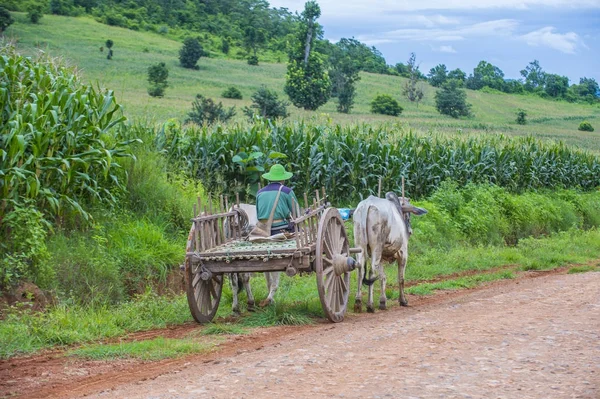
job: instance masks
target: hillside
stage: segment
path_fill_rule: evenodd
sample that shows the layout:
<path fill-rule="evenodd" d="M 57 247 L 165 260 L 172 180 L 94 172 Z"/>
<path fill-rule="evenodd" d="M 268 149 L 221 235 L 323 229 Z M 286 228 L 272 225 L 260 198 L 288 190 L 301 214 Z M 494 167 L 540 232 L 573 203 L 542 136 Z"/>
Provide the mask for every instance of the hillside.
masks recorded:
<path fill-rule="evenodd" d="M 262 84 L 278 91 L 284 99 L 283 87 L 286 68 L 285 64 L 265 63 L 255 67 L 247 65 L 245 61 L 215 58 L 201 58 L 199 71 L 183 69 L 178 64 L 178 52 L 181 46 L 180 42 L 155 33 L 141 32 L 104 25 L 86 17 L 65 17 L 46 15 L 36 26 L 27 22 L 24 14 L 15 13 L 16 22 L 5 32 L 5 36 L 16 41 L 21 52 L 32 53 L 39 48 L 54 56 L 61 56 L 80 69 L 84 80 L 92 82 L 98 81 L 101 86 L 115 90 L 118 99 L 125 107 L 125 113 L 132 120 L 141 120 L 160 123 L 170 118 L 184 119 L 196 94 L 212 97 L 229 106 L 241 107 L 250 104 L 250 95 Z M 400 88 L 405 79 L 395 76 L 361 73 L 361 80 L 358 84 L 356 106 L 350 115 L 336 113 L 334 99 L 314 113 L 290 107 L 292 119 L 313 118 L 330 118 L 339 123 L 383 121 L 403 123 L 409 128 L 422 131 L 503 133 L 511 135 L 532 135 L 560 140 L 592 150 L 600 149 L 600 134 L 577 131 L 578 123 L 584 119 L 594 122 L 600 120 L 600 107 L 545 100 L 535 96 L 488 93 L 468 90 L 468 100 L 473 106 L 474 118 L 459 120 L 440 115 L 434 107 L 434 88 L 424 82 L 425 100 L 417 107 L 400 96 Z M 163 99 L 151 98 L 147 93 L 146 69 L 156 62 L 165 62 L 169 69 L 169 86 Z M 375 95 L 385 93 L 397 97 L 405 111 L 397 118 L 374 115 L 369 112 L 369 103 Z M 238 87 L 244 95 L 244 100 L 220 99 L 221 91 L 232 85 Z M 99 49 L 108 38 L 114 41 L 114 59 L 109 61 Z M 515 123 L 515 113 L 518 108 L 527 110 L 529 123 L 523 127 Z M 245 118 L 238 111 L 237 119 L 241 122 Z"/>

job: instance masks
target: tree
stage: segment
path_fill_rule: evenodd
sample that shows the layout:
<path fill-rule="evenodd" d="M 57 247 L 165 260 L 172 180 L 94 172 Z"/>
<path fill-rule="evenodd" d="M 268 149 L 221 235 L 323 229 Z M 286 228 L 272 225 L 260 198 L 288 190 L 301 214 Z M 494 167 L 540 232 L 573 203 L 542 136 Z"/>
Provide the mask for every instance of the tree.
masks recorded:
<path fill-rule="evenodd" d="M 349 113 L 353 106 L 356 93 L 355 90 L 355 83 L 360 80 L 359 72 L 360 66 L 353 56 L 348 47 L 342 41 L 343 39 L 335 45 L 329 59 L 332 67 L 330 74 L 332 85 L 332 96 L 338 99 L 337 111 L 343 113 Z"/>
<path fill-rule="evenodd" d="M 449 80 L 435 93 L 436 109 L 442 114 L 448 115 L 454 118 L 457 118 L 461 116 L 470 116 L 470 110 L 471 104 L 466 103 L 466 92 L 460 88 L 459 82 L 455 80 Z"/>
<path fill-rule="evenodd" d="M 394 116 L 398 116 L 402 112 L 403 108 L 399 105 L 398 101 L 393 98 L 389 95 L 378 95 L 372 100 L 371 105 L 371 112 L 374 113 Z"/>
<path fill-rule="evenodd" d="M 587 95 L 597 98 L 600 94 L 600 89 L 599 85 L 594 78 L 588 78 L 584 77 L 580 79 L 579 86 L 582 88 L 578 91 L 582 97 L 589 96 Z"/>
<path fill-rule="evenodd" d="M 543 89 L 545 85 L 546 73 L 542 69 L 540 65 L 538 60 L 534 60 L 528 64 L 528 65 L 525 69 L 520 71 L 521 76 L 525 79 L 524 89 L 530 92 L 538 91 Z"/>
<path fill-rule="evenodd" d="M 5 8 L 0 6 L 0 33 L 4 32 L 14 21 L 9 11 Z"/>
<path fill-rule="evenodd" d="M 228 39 L 227 38 L 223 38 L 222 41 L 221 51 L 225 54 L 229 54 L 230 48 L 230 44 Z"/>
<path fill-rule="evenodd" d="M 148 89 L 149 95 L 155 97 L 164 97 L 164 91 L 168 85 L 167 78 L 168 80 L 168 70 L 164 62 L 162 62 L 157 64 L 153 65 L 148 68 L 148 80 L 151 85 Z"/>
<path fill-rule="evenodd" d="M 289 54 L 289 61 L 287 69 L 285 91 L 294 105 L 307 110 L 315 110 L 328 101 L 331 93 L 331 83 L 324 65 L 323 56 L 311 50 L 320 30 L 316 20 L 320 15 L 320 9 L 316 1 L 308 1 L 305 5 L 305 10 L 301 13 L 298 32 Z"/>
<path fill-rule="evenodd" d="M 205 55 L 204 51 L 197 38 L 188 37 L 184 41 L 183 45 L 179 52 L 179 60 L 182 67 L 192 69 L 198 69 L 197 63 L 200 58 Z"/>
<path fill-rule="evenodd" d="M 521 125 L 525 125 L 527 123 L 526 120 L 527 112 L 523 109 L 518 109 L 517 111 L 517 115 L 516 122 Z"/>
<path fill-rule="evenodd" d="M 192 104 L 192 111 L 188 113 L 188 118 L 185 122 L 193 122 L 199 125 L 210 124 L 218 121 L 225 122 L 231 118 L 236 114 L 234 106 L 226 110 L 221 102 L 217 104 L 211 99 L 198 94 L 197 93 L 196 98 Z"/>
<path fill-rule="evenodd" d="M 251 97 L 253 104 L 249 107 L 244 107 L 243 112 L 251 119 L 255 114 L 265 118 L 273 119 L 276 118 L 286 118 L 289 114 L 287 110 L 288 103 L 285 101 L 280 101 L 276 92 L 268 89 L 263 84 Z"/>
<path fill-rule="evenodd" d="M 416 102 L 418 109 L 418 103 L 424 98 L 424 93 L 422 85 L 417 85 L 419 79 L 421 75 L 418 65 L 416 65 L 416 57 L 415 53 L 411 53 L 407 65 L 409 76 L 402 90 L 402 94 L 407 97 L 408 100 L 412 102 Z"/>
<path fill-rule="evenodd" d="M 388 67 L 382 54 L 374 47 L 370 47 L 353 38 L 342 38 L 335 46 L 336 49 L 342 50 L 344 54 L 348 55 L 357 65 L 360 70 L 373 73 L 379 73 L 381 74 L 388 73 Z"/>
<path fill-rule="evenodd" d="M 546 74 L 545 79 L 545 92 L 551 97 L 557 98 L 561 98 L 565 96 L 569 87 L 569 81 L 568 77 L 555 74 Z"/>
<path fill-rule="evenodd" d="M 31 3 L 27 8 L 28 13 L 27 15 L 30 21 L 35 24 L 39 22 L 39 21 L 43 16 L 43 8 L 42 4 L 36 3 Z"/>
<path fill-rule="evenodd" d="M 485 61 L 480 61 L 472 75 L 470 75 L 466 82 L 466 87 L 473 90 L 479 90 L 486 86 L 498 90 L 503 91 L 504 85 L 504 73 L 497 67 Z"/>
<path fill-rule="evenodd" d="M 114 43 L 113 40 L 109 39 L 107 40 L 106 40 L 105 44 L 108 49 L 107 59 L 111 60 L 113 56 L 113 52 L 112 48 Z"/>
<path fill-rule="evenodd" d="M 258 48 L 266 43 L 267 39 L 265 29 L 257 28 L 250 26 L 245 29 L 244 34 L 244 46 L 248 52 L 252 51 L 255 58 L 257 58 L 257 52 Z M 258 63 L 255 64 L 258 65 Z"/>
<path fill-rule="evenodd" d="M 465 72 L 458 68 L 449 72 L 448 71 L 447 79 L 453 79 L 460 83 L 460 87 L 464 86 L 467 76 Z"/>
<path fill-rule="evenodd" d="M 440 64 L 432 68 L 431 68 L 427 76 L 428 76 L 430 84 L 435 87 L 440 87 L 448 78 L 448 74 L 446 66 L 444 64 Z"/>

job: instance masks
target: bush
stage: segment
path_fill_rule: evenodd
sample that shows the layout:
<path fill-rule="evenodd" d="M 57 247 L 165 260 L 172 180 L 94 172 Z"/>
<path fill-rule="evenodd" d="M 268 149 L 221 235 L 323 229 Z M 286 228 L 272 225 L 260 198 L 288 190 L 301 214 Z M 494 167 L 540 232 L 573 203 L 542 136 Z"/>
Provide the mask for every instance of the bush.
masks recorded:
<path fill-rule="evenodd" d="M 27 12 L 28 10 L 27 16 L 32 23 L 38 23 L 39 21 L 43 16 L 43 7 L 41 4 L 31 3 L 27 8 Z"/>
<path fill-rule="evenodd" d="M 467 95 L 465 91 L 461 89 L 458 81 L 451 79 L 442 85 L 442 89 L 437 91 L 435 95 L 436 107 L 438 111 L 442 114 L 448 115 L 454 118 L 471 115 L 470 110 L 471 105 L 466 102 Z"/>
<path fill-rule="evenodd" d="M 517 114 L 516 122 L 521 125 L 525 125 L 527 123 L 526 118 L 527 114 L 525 110 L 521 109 L 518 109 Z"/>
<path fill-rule="evenodd" d="M 399 104 L 397 100 L 388 95 L 379 95 L 373 99 L 371 103 L 371 112 L 374 113 L 387 115 L 398 116 L 402 112 L 403 108 Z"/>
<path fill-rule="evenodd" d="M 230 87 L 224 91 L 223 90 L 222 96 L 223 98 L 238 99 L 243 99 L 243 97 L 241 91 L 235 87 L 231 86 L 233 87 Z"/>
<path fill-rule="evenodd" d="M 164 62 L 162 62 L 157 64 L 153 65 L 148 68 L 148 80 L 151 86 L 148 90 L 149 95 L 156 97 L 164 97 L 164 91 L 168 85 L 167 78 L 168 80 L 168 70 Z"/>
<path fill-rule="evenodd" d="M 181 66 L 185 68 L 194 69 L 198 69 L 197 62 L 200 58 L 205 55 L 204 51 L 197 38 L 185 38 L 183 45 L 179 52 L 179 58 Z"/>
<path fill-rule="evenodd" d="M 227 38 L 223 38 L 222 40 L 221 51 L 225 54 L 229 54 L 230 48 L 230 44 Z"/>
<path fill-rule="evenodd" d="M 584 122 L 581 122 L 578 128 L 579 131 L 583 131 L 592 132 L 594 131 L 594 129 L 590 122 L 586 121 L 582 121 Z"/>
<path fill-rule="evenodd" d="M 253 55 L 252 55 L 247 58 L 247 62 L 249 65 L 256 66 L 259 64 L 259 60 L 257 56 Z"/>
<path fill-rule="evenodd" d="M 0 6 L 0 33 L 4 32 L 14 21 L 9 11 L 4 7 Z"/>
<path fill-rule="evenodd" d="M 224 108 L 221 102 L 217 104 L 211 99 L 198 94 L 192 105 L 192 110 L 188 115 L 186 122 L 193 122 L 199 125 L 207 124 L 211 124 L 218 121 L 221 122 L 225 122 L 236 115 L 235 106 L 228 109 Z"/>
<path fill-rule="evenodd" d="M 251 97 L 253 104 L 249 107 L 244 107 L 243 111 L 250 119 L 256 114 L 262 117 L 271 119 L 278 118 L 286 118 L 289 114 L 287 110 L 288 103 L 285 101 L 279 101 L 277 93 L 275 91 L 267 89 L 265 86 L 261 86 Z"/>

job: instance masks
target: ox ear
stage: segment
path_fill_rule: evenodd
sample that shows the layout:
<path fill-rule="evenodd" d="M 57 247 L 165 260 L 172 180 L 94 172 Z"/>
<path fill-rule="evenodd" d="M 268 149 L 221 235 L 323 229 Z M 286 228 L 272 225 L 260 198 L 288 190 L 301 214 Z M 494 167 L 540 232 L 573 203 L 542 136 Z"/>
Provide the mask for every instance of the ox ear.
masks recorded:
<path fill-rule="evenodd" d="M 401 210 L 405 213 L 412 213 L 416 215 L 417 216 L 423 215 L 427 213 L 427 209 L 417 207 L 407 203 L 408 204 L 403 205 Z"/>

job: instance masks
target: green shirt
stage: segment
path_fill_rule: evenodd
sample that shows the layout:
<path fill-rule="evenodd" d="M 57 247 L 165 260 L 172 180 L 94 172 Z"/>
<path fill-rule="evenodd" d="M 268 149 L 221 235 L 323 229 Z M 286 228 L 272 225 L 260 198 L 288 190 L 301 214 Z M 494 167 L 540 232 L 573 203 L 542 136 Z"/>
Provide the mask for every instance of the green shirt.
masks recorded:
<path fill-rule="evenodd" d="M 273 220 L 284 220 L 277 222 L 273 222 L 272 229 L 275 229 L 287 225 L 290 219 L 290 214 L 292 213 L 292 209 L 298 206 L 298 201 L 292 189 L 283 185 L 273 218 Z M 258 220 L 266 222 L 269 217 L 279 190 L 282 185 L 281 183 L 271 183 L 258 192 L 256 201 L 257 215 Z"/>

